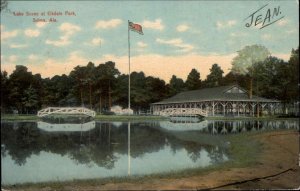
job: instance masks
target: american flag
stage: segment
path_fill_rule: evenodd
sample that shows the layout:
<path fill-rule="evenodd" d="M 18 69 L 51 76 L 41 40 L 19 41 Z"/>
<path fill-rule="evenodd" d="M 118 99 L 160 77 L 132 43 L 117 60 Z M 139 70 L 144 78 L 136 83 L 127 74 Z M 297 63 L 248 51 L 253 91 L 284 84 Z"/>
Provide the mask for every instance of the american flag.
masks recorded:
<path fill-rule="evenodd" d="M 142 35 L 143 35 L 142 26 L 138 24 L 136 24 L 132 22 L 129 21 L 129 29 L 138 33 Z"/>

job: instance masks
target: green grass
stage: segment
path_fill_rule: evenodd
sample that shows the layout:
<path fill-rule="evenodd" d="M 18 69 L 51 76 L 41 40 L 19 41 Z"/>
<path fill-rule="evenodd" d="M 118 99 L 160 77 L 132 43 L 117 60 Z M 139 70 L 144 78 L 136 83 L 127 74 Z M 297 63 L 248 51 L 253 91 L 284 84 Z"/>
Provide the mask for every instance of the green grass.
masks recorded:
<path fill-rule="evenodd" d="M 137 121 L 154 120 L 168 120 L 168 118 L 167 117 L 157 116 L 137 116 L 133 115 L 129 116 L 121 115 L 96 115 L 95 120 L 106 121 Z"/>
<path fill-rule="evenodd" d="M 105 121 L 145 121 L 150 120 L 148 121 L 157 120 L 168 120 L 168 118 L 160 116 L 134 116 L 136 115 L 128 116 L 109 115 L 96 115 L 94 119 L 96 120 Z M 40 118 L 35 115 L 25 115 L 7 114 L 2 114 L 1 116 L 1 120 L 15 121 L 32 120 L 40 120 Z"/>
<path fill-rule="evenodd" d="M 122 115 L 96 115 L 94 120 L 107 121 L 143 121 L 164 120 L 168 120 L 168 117 L 158 116 L 146 116 L 126 115 L 128 116 Z M 290 120 L 299 119 L 297 118 L 279 118 L 276 116 L 265 116 L 257 118 L 258 117 L 242 117 L 244 116 L 238 117 L 213 117 L 212 116 L 204 118 L 207 120 L 225 120 L 223 121 L 230 120 L 280 120 Z M 17 114 L 1 114 L 1 120 L 17 121 L 32 120 L 40 120 L 40 118 L 35 115 Z"/>
<path fill-rule="evenodd" d="M 10 120 L 8 121 L 12 120 L 16 121 L 31 120 L 37 120 L 40 118 L 35 115 L 17 114 L 1 114 L 1 120 Z"/>
<path fill-rule="evenodd" d="M 231 160 L 227 162 L 227 164 L 226 165 L 234 167 L 240 167 L 251 166 L 257 164 L 258 159 L 263 149 L 263 144 L 254 139 L 253 138 L 254 135 L 263 133 L 265 132 L 245 132 L 245 133 L 233 135 L 235 134 L 232 134 L 228 135 L 227 140 L 228 141 L 230 145 L 229 154 Z"/>
<path fill-rule="evenodd" d="M 55 189 L 62 190 L 68 185 L 73 186 L 96 186 L 103 185 L 109 183 L 120 183 L 124 182 L 133 183 L 145 182 L 157 179 L 166 178 L 181 178 L 194 176 L 199 175 L 203 175 L 215 171 L 227 170 L 233 168 L 240 168 L 253 166 L 257 164 L 260 157 L 263 149 L 263 145 L 252 137 L 260 132 L 249 132 L 241 134 L 229 135 L 226 136 L 226 141 L 230 143 L 228 150 L 230 160 L 226 162 L 204 168 L 186 169 L 187 170 L 174 171 L 166 173 L 154 174 L 141 176 L 119 177 L 105 178 L 99 179 L 77 180 L 68 181 L 62 182 L 53 182 L 37 183 L 19 184 L 12 186 L 5 186 L 5 188 L 10 189 L 21 189 L 32 188 L 39 189 L 47 187 L 51 187 L 51 189 Z"/>

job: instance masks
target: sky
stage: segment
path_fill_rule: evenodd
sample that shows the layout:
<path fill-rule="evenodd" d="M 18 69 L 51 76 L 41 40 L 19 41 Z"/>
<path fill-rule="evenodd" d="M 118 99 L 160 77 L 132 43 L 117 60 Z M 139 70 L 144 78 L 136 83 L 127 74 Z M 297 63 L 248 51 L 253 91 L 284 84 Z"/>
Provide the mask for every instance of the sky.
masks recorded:
<path fill-rule="evenodd" d="M 212 65 L 216 63 L 222 68 L 226 75 L 230 70 L 232 59 L 236 56 L 238 51 L 247 46 L 257 44 L 265 46 L 272 55 L 287 61 L 293 48 L 296 49 L 299 45 L 299 5 L 297 0 L 289 0 L 285 1 L 8 1 L 7 9 L 1 11 L 1 71 L 6 71 L 10 74 L 14 70 L 16 65 L 25 65 L 33 74 L 40 73 L 43 78 L 64 74 L 69 74 L 72 69 L 78 65 L 85 66 L 90 61 L 96 65 L 110 61 L 114 61 L 120 72 L 128 75 L 128 21 L 142 25 L 144 36 L 133 31 L 129 32 L 130 40 L 131 71 L 143 72 L 148 76 L 158 77 L 168 82 L 173 74 L 185 80 L 193 67 L 200 72 L 201 80 L 205 79 Z M 249 28 L 245 26 L 251 22 L 251 14 L 258 10 L 252 17 L 258 22 L 255 27 L 253 22 Z M 56 19 L 56 22 L 49 22 L 50 18 Z M 42 18 L 47 22 L 41 22 Z M 63 15 L 52 15 L 56 13 Z"/>

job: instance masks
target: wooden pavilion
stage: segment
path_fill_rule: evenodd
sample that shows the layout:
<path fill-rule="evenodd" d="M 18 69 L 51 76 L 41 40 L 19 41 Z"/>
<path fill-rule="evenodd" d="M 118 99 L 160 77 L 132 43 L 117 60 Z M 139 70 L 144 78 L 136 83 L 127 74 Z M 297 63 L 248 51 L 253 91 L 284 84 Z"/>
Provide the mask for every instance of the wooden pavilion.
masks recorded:
<path fill-rule="evenodd" d="M 193 111 L 202 111 L 203 115 L 208 116 L 255 116 L 265 114 L 272 115 L 282 113 L 282 105 L 280 101 L 276 100 L 259 97 L 254 95 L 250 99 L 247 91 L 237 85 L 231 85 L 229 86 L 222 86 L 211 88 L 206 88 L 197 90 L 181 92 L 174 96 L 158 102 L 151 104 L 151 110 L 154 115 L 165 115 L 167 112 L 170 116 L 173 113 L 183 113 L 188 110 Z"/>

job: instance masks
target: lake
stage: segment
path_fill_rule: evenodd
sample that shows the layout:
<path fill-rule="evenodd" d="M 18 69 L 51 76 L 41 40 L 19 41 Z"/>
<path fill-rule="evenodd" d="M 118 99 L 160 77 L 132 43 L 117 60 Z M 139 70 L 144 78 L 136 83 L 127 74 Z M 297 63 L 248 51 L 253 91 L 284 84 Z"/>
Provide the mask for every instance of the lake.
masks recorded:
<path fill-rule="evenodd" d="M 170 121 L 128 122 L 111 122 L 89 121 L 74 122 L 62 121 L 14 122 L 1 121 L 1 163 L 2 185 L 10 185 L 22 183 L 33 183 L 53 181 L 65 181 L 77 179 L 86 179 L 116 177 L 123 177 L 137 175 L 145 175 L 199 168 L 203 168 L 223 163 L 231 159 L 228 150 L 230 143 L 225 139 L 229 134 L 286 129 L 297 129 L 300 121 L 296 120 L 249 121 L 245 120 L 224 121 L 220 120 L 203 120 L 205 121 L 171 119 Z"/>

